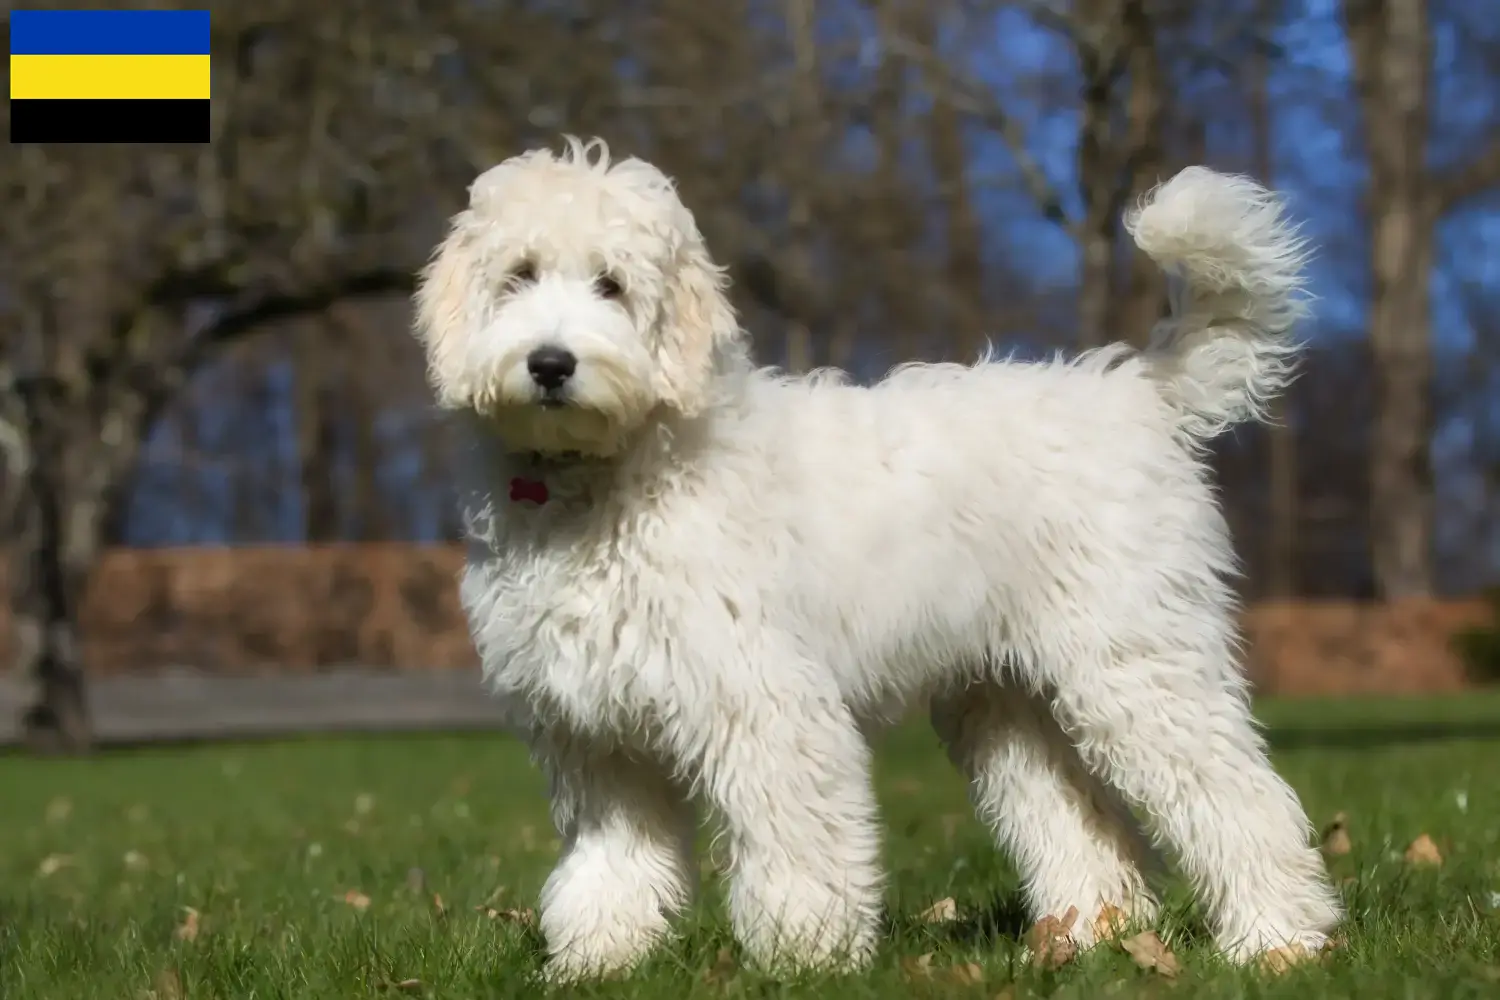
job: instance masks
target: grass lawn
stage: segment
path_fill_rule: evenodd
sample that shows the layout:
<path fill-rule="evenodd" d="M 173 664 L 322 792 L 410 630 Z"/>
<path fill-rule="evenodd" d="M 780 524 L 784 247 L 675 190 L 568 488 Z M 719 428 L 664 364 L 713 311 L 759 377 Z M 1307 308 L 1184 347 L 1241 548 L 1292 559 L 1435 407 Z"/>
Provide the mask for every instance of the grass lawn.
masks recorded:
<path fill-rule="evenodd" d="M 448 998 L 537 996 L 538 940 L 526 921 L 506 913 L 531 907 L 557 850 L 539 782 L 518 746 L 502 737 L 468 735 L 336 739 L 112 752 L 93 760 L 43 761 L 0 755 L 0 998 L 247 998 L 423 995 Z M 1016 878 L 970 815 L 962 787 L 924 726 L 895 731 L 880 749 L 879 788 L 885 808 L 892 930 L 873 971 L 854 977 L 777 981 L 739 968 L 715 878 L 684 937 L 631 978 L 556 991 L 564 996 L 675 997 L 1229 997 L 1490 998 L 1500 996 L 1500 696 L 1472 696 L 1446 701 L 1265 704 L 1279 765 L 1320 825 L 1346 811 L 1353 851 L 1332 861 L 1352 916 L 1346 947 L 1317 964 L 1272 977 L 1217 964 L 1191 907 L 1174 886 L 1158 930 L 1185 968 L 1174 980 L 1136 967 L 1123 951 L 1102 947 L 1055 971 L 1022 964 Z M 1402 858 L 1406 845 L 1425 832 L 1443 853 L 1440 867 L 1413 867 Z M 927 924 L 918 914 L 948 896 L 958 903 L 955 923 Z"/>

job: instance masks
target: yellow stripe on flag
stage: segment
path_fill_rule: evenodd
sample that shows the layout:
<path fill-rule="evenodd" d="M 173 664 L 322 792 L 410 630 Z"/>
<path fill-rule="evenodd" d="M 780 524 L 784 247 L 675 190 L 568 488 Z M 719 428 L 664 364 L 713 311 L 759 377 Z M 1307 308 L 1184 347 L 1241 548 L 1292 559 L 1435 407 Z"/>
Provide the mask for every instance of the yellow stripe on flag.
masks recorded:
<path fill-rule="evenodd" d="M 11 55 L 10 99 L 15 100 L 80 99 L 209 99 L 211 86 L 210 57 L 206 55 Z"/>

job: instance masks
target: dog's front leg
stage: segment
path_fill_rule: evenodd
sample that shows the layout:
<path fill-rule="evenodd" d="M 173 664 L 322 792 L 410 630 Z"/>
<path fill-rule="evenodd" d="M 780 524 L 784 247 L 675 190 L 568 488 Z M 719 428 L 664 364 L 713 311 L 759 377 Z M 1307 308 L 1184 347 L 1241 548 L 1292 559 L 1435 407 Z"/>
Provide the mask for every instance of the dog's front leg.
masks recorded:
<path fill-rule="evenodd" d="M 882 896 L 877 809 L 870 778 L 870 750 L 851 716 L 832 692 L 802 691 L 780 679 L 746 693 L 706 699 L 694 713 L 696 732 L 679 732 L 697 746 L 705 794 L 726 822 L 732 865 L 729 907 L 737 936 L 755 962 L 772 969 L 855 968 L 867 962 L 874 949 Z"/>
<path fill-rule="evenodd" d="M 695 821 L 691 806 L 658 765 L 615 750 L 606 750 L 553 734 L 533 741 L 533 754 L 551 782 L 553 818 L 563 842 L 562 856 L 542 891 L 540 923 L 548 947 L 548 978 L 566 981 L 630 968 L 668 933 L 670 917 L 689 905 L 697 875 L 692 856 Z"/>

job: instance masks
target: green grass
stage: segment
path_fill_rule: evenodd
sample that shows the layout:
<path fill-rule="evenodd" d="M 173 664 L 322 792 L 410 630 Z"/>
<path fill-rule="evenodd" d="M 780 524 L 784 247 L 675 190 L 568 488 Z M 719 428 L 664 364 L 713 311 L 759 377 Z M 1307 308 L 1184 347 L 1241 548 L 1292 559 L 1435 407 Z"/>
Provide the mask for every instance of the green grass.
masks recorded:
<path fill-rule="evenodd" d="M 537 996 L 538 940 L 531 928 L 475 909 L 530 908 L 558 847 L 546 820 L 542 784 L 515 743 L 492 735 L 301 740 L 297 742 L 113 752 L 92 760 L 46 761 L 0 756 L 0 997 L 132 1000 L 137 997 L 252 998 L 402 995 L 387 984 L 419 979 L 424 996 L 453 998 Z M 1190 903 L 1176 886 L 1158 930 L 1187 968 L 1175 981 L 1138 969 L 1119 951 L 1104 947 L 1057 971 L 1036 970 L 1020 961 L 1017 879 L 969 814 L 962 787 L 924 727 L 902 727 L 880 749 L 879 786 L 886 819 L 892 929 L 873 970 L 854 977 L 778 981 L 740 968 L 715 878 L 681 939 L 630 978 L 557 991 L 561 995 L 647 998 L 742 997 L 1245 997 L 1474 998 L 1500 995 L 1500 698 L 1472 696 L 1450 701 L 1267 704 L 1278 765 L 1298 789 L 1316 823 L 1346 810 L 1355 849 L 1332 866 L 1352 913 L 1347 946 L 1322 962 L 1275 978 L 1217 963 Z M 1400 854 L 1421 833 L 1429 833 L 1446 855 L 1438 869 L 1412 869 Z M 916 915 L 933 901 L 952 896 L 962 918 L 954 925 L 925 925 Z M 944 970 L 973 963 L 984 971 L 980 984 L 956 983 Z M 188 906 L 200 913 L 196 939 L 177 940 Z M 363 911 L 345 900 L 351 890 L 372 900 Z M 928 975 L 910 968 L 921 955 L 931 955 Z"/>

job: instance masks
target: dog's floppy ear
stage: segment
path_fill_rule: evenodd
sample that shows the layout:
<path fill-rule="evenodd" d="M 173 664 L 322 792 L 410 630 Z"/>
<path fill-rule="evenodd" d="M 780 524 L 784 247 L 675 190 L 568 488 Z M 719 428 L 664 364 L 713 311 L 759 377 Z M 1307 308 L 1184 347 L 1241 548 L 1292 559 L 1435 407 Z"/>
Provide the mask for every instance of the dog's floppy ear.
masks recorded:
<path fill-rule="evenodd" d="M 676 273 L 669 277 L 663 303 L 657 372 L 661 382 L 660 395 L 664 402 L 685 416 L 696 416 L 708 407 L 718 353 L 736 344 L 740 337 L 737 319 L 724 290 L 725 273 L 711 262 L 699 239 L 692 239 L 681 249 Z"/>
<path fill-rule="evenodd" d="M 419 275 L 414 297 L 416 334 L 427 350 L 430 376 L 441 402 L 445 402 L 451 389 L 447 359 L 458 347 L 467 318 L 468 277 L 472 265 L 468 229 L 468 211 L 455 215 L 447 236 L 435 251 L 431 260 Z"/>

